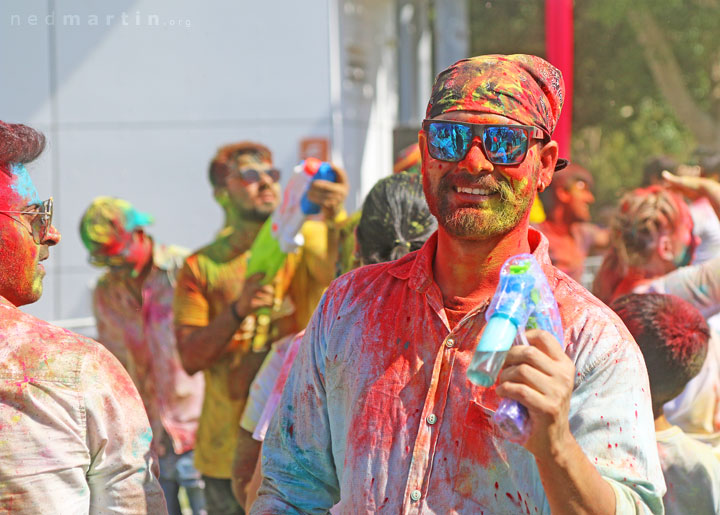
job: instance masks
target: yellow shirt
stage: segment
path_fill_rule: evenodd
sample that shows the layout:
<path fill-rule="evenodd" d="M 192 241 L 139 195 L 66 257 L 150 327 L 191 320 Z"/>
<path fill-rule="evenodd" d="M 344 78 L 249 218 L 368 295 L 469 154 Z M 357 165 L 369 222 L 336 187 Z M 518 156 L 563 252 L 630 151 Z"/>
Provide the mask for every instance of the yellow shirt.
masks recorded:
<path fill-rule="evenodd" d="M 233 386 L 239 381 L 251 382 L 253 378 L 238 377 L 234 375 L 243 354 L 248 349 L 254 333 L 254 319 L 249 316 L 233 336 L 234 346 L 205 371 L 205 396 L 197 434 L 195 453 L 195 466 L 202 474 L 216 478 L 230 478 L 240 420 L 247 398 L 233 398 Z M 231 250 L 228 231 L 224 231 L 212 243 L 189 256 L 178 276 L 174 304 L 175 326 L 205 327 L 238 298 L 243 288 L 249 252 L 238 254 Z M 275 280 L 276 296 L 284 300 L 283 310 L 287 312 L 288 300 L 295 306 L 291 325 L 279 330 L 276 323 L 271 333 L 271 339 L 282 336 L 286 331 L 296 331 L 305 327 L 327 285 L 317 280 L 312 272 L 327 267 L 334 268 L 335 264 L 327 262 L 327 227 L 321 221 L 306 221 L 301 231 L 306 243 L 298 251 L 290 255 Z"/>

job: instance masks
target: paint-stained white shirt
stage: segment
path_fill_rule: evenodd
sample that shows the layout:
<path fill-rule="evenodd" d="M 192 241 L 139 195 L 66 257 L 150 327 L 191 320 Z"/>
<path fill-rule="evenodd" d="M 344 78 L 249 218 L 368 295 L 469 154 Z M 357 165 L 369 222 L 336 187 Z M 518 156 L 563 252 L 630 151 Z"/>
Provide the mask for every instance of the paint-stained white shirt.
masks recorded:
<path fill-rule="evenodd" d="M 484 326 L 486 303 L 470 311 L 451 331 L 440 291 L 431 273 L 438 237 L 434 234 L 422 249 L 396 261 L 361 268 L 341 277 L 331 285 L 315 313 L 302 342 L 263 447 L 263 482 L 251 514 L 282 513 L 389 513 L 548 514 L 550 510 L 533 456 L 527 450 L 502 438 L 489 419 L 499 402 L 495 389 L 473 386 L 465 376 L 480 332 Z M 662 513 L 661 500 L 665 490 L 656 447 L 647 373 L 641 352 L 618 317 L 585 289 L 550 264 L 545 237 L 533 229 L 529 234 L 530 247 L 544 270 L 558 303 L 565 332 L 566 351 L 577 371 L 569 415 L 570 428 L 583 451 L 615 491 L 619 513 Z"/>
<path fill-rule="evenodd" d="M 697 441 L 684 433 L 678 426 L 673 427 L 656 433 L 658 448 L 662 467 L 668 491 L 663 499 L 667 515 L 707 514 L 720 514 L 720 461 L 708 445 Z"/>
<path fill-rule="evenodd" d="M 100 344 L 22 312 L 0 296 L 0 512 L 24 515 L 109 514 L 167 514 L 162 489 L 150 470 L 154 460 L 150 450 L 152 434 L 141 400 L 130 378 L 119 362 Z"/>

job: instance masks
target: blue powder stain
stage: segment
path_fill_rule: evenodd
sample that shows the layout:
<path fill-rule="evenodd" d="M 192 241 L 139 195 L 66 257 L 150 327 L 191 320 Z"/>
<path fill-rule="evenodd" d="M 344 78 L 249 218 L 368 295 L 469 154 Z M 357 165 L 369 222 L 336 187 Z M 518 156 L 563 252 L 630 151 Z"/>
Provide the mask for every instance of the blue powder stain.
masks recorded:
<path fill-rule="evenodd" d="M 37 190 L 29 174 L 23 164 L 17 164 L 11 165 L 11 171 L 17 178 L 14 184 L 12 184 L 11 189 L 17 193 L 21 197 L 27 200 L 27 204 L 39 204 L 42 202 L 39 197 Z"/>

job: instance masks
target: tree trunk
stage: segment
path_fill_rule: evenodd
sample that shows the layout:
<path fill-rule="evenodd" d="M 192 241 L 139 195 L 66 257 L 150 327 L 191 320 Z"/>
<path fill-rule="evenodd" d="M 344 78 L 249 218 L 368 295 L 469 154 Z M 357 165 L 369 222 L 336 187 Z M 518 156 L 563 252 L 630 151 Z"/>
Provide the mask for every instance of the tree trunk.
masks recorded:
<path fill-rule="evenodd" d="M 683 73 L 663 32 L 652 15 L 645 11 L 631 9 L 628 13 L 628 20 L 635 33 L 638 42 L 643 49 L 648 64 L 656 84 L 678 118 L 692 132 L 700 146 L 720 152 L 720 128 L 718 122 L 700 108 L 693 99 L 683 79 Z"/>

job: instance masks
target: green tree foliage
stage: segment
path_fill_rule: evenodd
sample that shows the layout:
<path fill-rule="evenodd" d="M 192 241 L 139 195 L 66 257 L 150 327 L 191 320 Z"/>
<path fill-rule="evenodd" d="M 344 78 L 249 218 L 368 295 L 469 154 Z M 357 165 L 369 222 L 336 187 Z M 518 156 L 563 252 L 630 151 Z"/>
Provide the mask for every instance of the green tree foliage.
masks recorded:
<path fill-rule="evenodd" d="M 575 33 L 575 68 L 572 159 L 588 168 L 596 178 L 597 208 L 614 203 L 616 198 L 626 190 L 639 185 L 644 164 L 650 157 L 662 154 L 671 155 L 682 161 L 693 161 L 698 147 L 707 152 L 720 152 L 720 30 L 720 0 L 576 0 L 574 13 Z M 545 0 L 470 0 L 471 51 L 474 55 L 492 53 L 532 53 L 545 57 L 544 30 Z"/>

